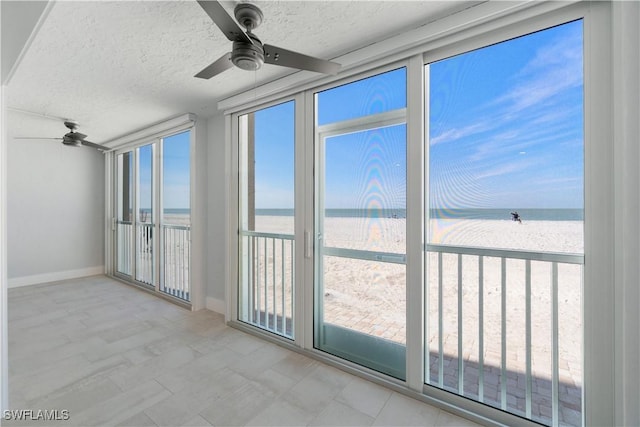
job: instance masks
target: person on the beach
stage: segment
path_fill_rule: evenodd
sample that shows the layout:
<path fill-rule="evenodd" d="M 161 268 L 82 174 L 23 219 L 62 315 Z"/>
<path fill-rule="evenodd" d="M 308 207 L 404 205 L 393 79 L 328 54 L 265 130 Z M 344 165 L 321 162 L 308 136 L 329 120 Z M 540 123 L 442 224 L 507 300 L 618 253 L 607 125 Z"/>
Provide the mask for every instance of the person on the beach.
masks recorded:
<path fill-rule="evenodd" d="M 522 223 L 521 218 L 518 212 L 516 210 L 515 212 L 511 212 L 513 222 L 514 221 L 518 221 L 521 225 Z"/>

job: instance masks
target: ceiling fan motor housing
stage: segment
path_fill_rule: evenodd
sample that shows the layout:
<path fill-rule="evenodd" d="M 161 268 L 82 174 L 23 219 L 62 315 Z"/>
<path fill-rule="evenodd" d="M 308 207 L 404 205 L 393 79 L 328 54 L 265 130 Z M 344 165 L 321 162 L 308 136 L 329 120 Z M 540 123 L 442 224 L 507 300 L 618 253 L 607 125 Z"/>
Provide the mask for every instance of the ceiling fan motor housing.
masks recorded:
<path fill-rule="evenodd" d="M 252 71 L 259 69 L 264 64 L 264 52 L 262 44 L 258 38 L 249 33 L 247 34 L 257 43 L 253 44 L 240 41 L 233 42 L 233 48 L 231 58 L 233 64 L 242 69 Z"/>
<path fill-rule="evenodd" d="M 259 69 L 264 64 L 264 52 L 261 41 L 251 32 L 262 23 L 263 15 L 260 9 L 256 6 L 250 3 L 240 3 L 234 8 L 234 13 L 237 20 L 247 31 L 247 36 L 251 38 L 254 42 L 253 44 L 242 41 L 236 41 L 233 43 L 232 60 L 233 64 L 242 69 L 252 71 Z"/>
<path fill-rule="evenodd" d="M 79 147 L 82 145 L 80 139 L 76 139 L 72 138 L 67 135 L 65 135 L 62 141 L 64 145 L 69 146 Z"/>

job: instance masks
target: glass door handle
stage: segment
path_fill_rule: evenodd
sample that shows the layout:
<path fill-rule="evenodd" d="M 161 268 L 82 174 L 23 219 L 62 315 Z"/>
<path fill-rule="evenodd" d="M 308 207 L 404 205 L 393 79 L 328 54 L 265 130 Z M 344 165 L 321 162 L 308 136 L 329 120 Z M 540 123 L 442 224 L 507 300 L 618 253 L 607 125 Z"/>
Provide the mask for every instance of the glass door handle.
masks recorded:
<path fill-rule="evenodd" d="M 305 231 L 305 258 L 309 258 L 308 259 L 312 257 L 313 249 L 313 242 L 312 238 L 311 233 L 310 231 Z"/>

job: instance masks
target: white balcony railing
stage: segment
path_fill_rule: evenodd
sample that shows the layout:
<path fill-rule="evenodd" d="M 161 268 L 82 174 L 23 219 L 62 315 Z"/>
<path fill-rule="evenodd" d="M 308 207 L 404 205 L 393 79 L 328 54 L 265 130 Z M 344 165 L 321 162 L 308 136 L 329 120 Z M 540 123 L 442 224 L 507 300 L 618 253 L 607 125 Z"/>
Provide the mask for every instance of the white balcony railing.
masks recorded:
<path fill-rule="evenodd" d="M 165 225 L 162 225 L 162 251 L 163 260 L 161 269 L 162 273 L 160 284 L 160 291 L 178 298 L 188 301 L 190 301 L 190 227 L 186 225 Z"/>
<path fill-rule="evenodd" d="M 443 389 L 546 425 L 582 425 L 582 281 L 584 256 L 580 254 L 552 253 L 451 246 L 428 244 L 425 248 L 425 384 Z M 241 231 L 241 264 L 240 317 L 245 322 L 286 337 L 293 338 L 294 235 Z M 363 251 L 343 251 L 336 255 L 361 258 Z M 376 261 L 404 263 L 402 256 L 391 259 L 378 256 Z M 382 325 L 391 328 L 400 326 Z"/>
<path fill-rule="evenodd" d="M 582 425 L 582 281 L 584 256 L 579 254 L 545 253 L 436 245 L 426 245 L 427 285 L 425 289 L 426 343 L 425 383 L 499 408 L 547 425 Z"/>
<path fill-rule="evenodd" d="M 294 301 L 293 294 L 294 272 L 294 236 L 285 234 L 265 233 L 250 231 L 241 231 L 243 250 L 243 278 L 242 319 L 248 323 L 288 338 L 293 338 L 293 307 Z"/>
<path fill-rule="evenodd" d="M 153 234 L 154 224 L 148 223 L 136 223 L 136 273 L 135 277 L 138 282 L 153 286 L 154 282 L 153 277 L 154 270 L 153 241 Z"/>
<path fill-rule="evenodd" d="M 134 238 L 134 226 L 131 222 L 117 221 L 116 226 L 117 251 L 116 258 L 116 271 L 121 274 L 132 277 L 135 264 L 135 281 L 152 286 L 157 282 L 154 277 L 155 271 L 155 263 L 159 260 L 160 266 L 159 290 L 167 294 L 190 302 L 190 227 L 186 225 L 169 225 L 165 224 L 161 226 L 162 234 L 160 242 L 160 259 L 154 258 L 154 232 L 155 224 L 147 223 L 136 223 L 135 228 L 135 242 Z M 135 250 L 135 263 L 133 254 Z"/>

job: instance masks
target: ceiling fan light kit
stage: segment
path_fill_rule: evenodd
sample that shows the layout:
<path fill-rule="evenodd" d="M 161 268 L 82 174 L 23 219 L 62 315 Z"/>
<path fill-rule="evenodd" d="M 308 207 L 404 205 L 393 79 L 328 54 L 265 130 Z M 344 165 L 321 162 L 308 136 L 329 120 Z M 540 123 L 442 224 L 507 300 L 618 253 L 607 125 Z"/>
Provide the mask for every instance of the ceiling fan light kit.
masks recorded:
<path fill-rule="evenodd" d="M 263 43 L 252 31 L 263 22 L 263 13 L 256 5 L 248 3 L 239 3 L 233 11 L 237 22 L 233 20 L 218 1 L 198 0 L 198 3 L 232 43 L 232 52 L 226 54 L 195 75 L 196 78 L 208 79 L 234 66 L 245 70 L 254 71 L 258 69 L 265 63 L 318 72 L 326 74 L 337 74 L 340 68 L 340 64 L 290 51 Z M 247 30 L 242 30 L 240 24 Z"/>

